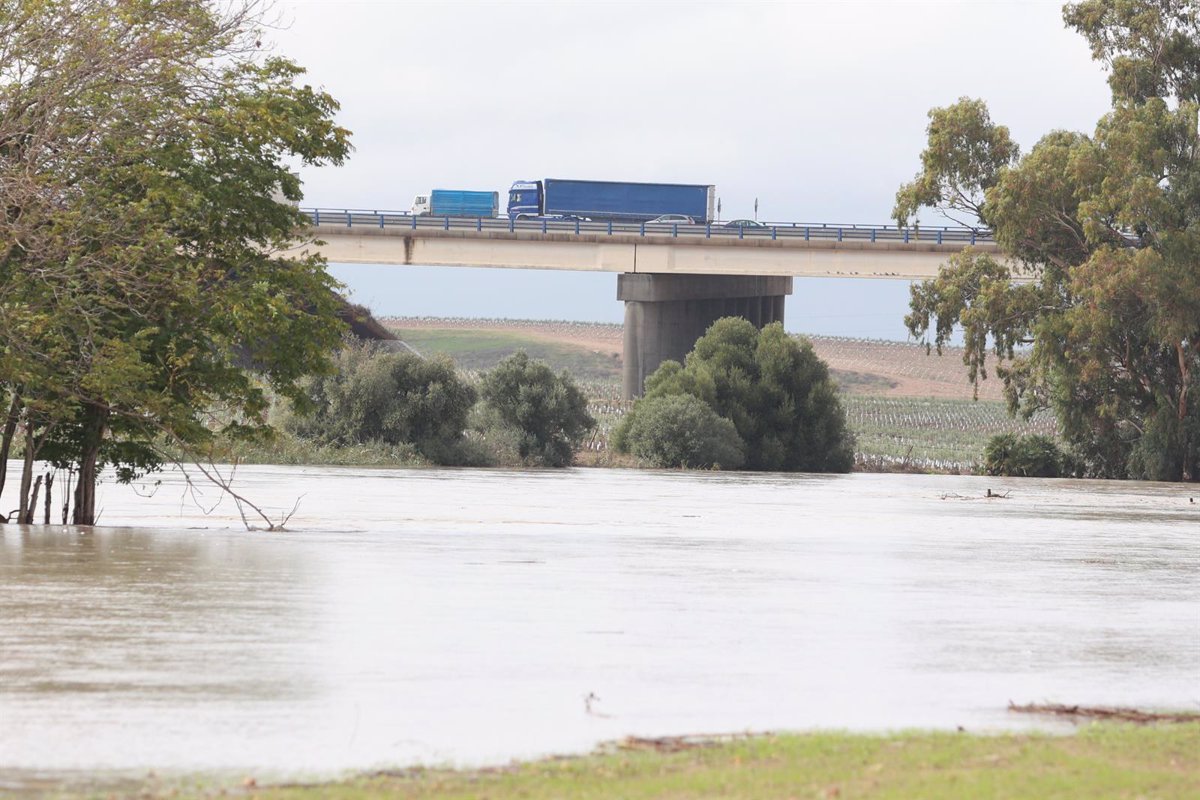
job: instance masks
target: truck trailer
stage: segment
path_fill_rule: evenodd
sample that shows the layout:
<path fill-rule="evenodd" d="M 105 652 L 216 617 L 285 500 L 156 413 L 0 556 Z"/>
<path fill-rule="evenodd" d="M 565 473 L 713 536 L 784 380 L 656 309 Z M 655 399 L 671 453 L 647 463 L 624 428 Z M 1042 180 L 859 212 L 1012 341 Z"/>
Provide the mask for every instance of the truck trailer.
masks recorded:
<path fill-rule="evenodd" d="M 413 202 L 411 213 L 415 215 L 470 217 L 496 217 L 498 213 L 498 192 L 462 190 L 433 189 L 430 193 L 416 196 Z"/>
<path fill-rule="evenodd" d="M 541 217 L 558 217 L 629 222 L 644 222 L 666 214 L 687 215 L 699 224 L 714 220 L 715 186 L 699 185 L 576 180 L 545 178 L 547 179 L 514 182 L 510 190 L 507 210 L 510 218 Z"/>

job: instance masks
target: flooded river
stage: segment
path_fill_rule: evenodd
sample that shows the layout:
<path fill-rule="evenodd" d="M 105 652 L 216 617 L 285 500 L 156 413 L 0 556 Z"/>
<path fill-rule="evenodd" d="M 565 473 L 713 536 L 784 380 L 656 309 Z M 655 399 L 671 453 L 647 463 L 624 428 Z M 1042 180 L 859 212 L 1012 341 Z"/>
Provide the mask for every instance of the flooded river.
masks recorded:
<path fill-rule="evenodd" d="M 1200 500 L 1198 488 L 1163 484 L 1013 480 L 939 476 L 690 474 L 596 470 L 530 472 L 256 467 L 241 469 L 234 485 L 277 518 L 297 505 L 286 532 L 245 531 L 233 504 L 208 487 L 189 492 L 178 474 L 162 475 L 162 486 L 102 486 L 98 528 L 0 526 L 0 778 L 77 769 L 244 770 L 263 775 L 312 775 L 384 765 L 491 762 L 582 749 L 624 735 L 829 728 L 866 730 L 924 727 L 994 730 L 1046 723 L 1006 712 L 1007 701 L 1200 708 Z"/>

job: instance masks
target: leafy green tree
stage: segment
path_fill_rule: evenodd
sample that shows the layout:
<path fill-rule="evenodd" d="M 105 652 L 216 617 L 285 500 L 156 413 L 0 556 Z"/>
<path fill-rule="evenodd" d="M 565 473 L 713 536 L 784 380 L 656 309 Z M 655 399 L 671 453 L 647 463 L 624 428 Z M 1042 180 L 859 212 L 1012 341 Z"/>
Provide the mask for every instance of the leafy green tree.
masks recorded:
<path fill-rule="evenodd" d="M 1086 38 L 1095 57 L 1109 67 L 1113 104 L 1091 135 L 1061 131 L 1049 132 L 1023 158 L 1004 144 L 1008 132 L 991 123 L 981 102 L 965 99 L 950 108 L 931 111 L 930 146 L 922 156 L 922 173 L 898 192 L 895 215 L 904 224 L 923 206 L 954 214 L 964 208 L 953 199 L 972 194 L 976 223 L 991 226 L 1009 261 L 970 251 L 953 258 L 938 278 L 913 287 L 908 328 L 941 349 L 957 325 L 964 331 L 969 379 L 985 380 L 988 355 L 1005 359 L 995 372 L 1003 380 L 1011 411 L 1029 414 L 1047 406 L 1056 412 L 1064 435 L 1090 475 L 1191 480 L 1198 476 L 1200 420 L 1194 399 L 1200 368 L 1200 158 L 1197 124 L 1200 102 L 1200 16 L 1194 1 L 1090 0 L 1065 6 L 1063 19 Z M 972 120 L 948 146 L 935 123 L 945 119 Z"/>
<path fill-rule="evenodd" d="M 1027 477 L 1059 477 L 1068 472 L 1069 460 L 1052 438 L 1037 434 L 1022 436 L 1010 433 L 996 435 L 989 440 L 985 448 L 984 459 L 984 471 L 989 475 Z"/>
<path fill-rule="evenodd" d="M 758 330 L 746 319 L 729 317 L 716 321 L 687 356 L 685 365 L 667 360 L 647 379 L 645 396 L 633 409 L 626 424 L 633 427 L 648 402 L 658 397 L 690 395 L 706 403 L 717 415 L 731 421 L 745 446 L 745 468 L 753 470 L 844 472 L 852 469 L 854 442 L 827 366 L 815 355 L 809 342 L 788 336 L 779 322 Z"/>
<path fill-rule="evenodd" d="M 259 4 L 173 0 L 8 0 L 0 3 L 0 207 L 0 330 L 0 381 L 26 445 L 77 469 L 74 522 L 93 523 L 95 474 L 106 461 L 151 469 L 159 436 L 199 452 L 219 433 L 253 436 L 265 430 L 268 391 L 304 402 L 299 379 L 324 368 L 341 335 L 330 279 L 319 255 L 285 253 L 306 221 L 291 204 L 302 196 L 290 163 L 340 163 L 349 152 L 348 133 L 331 120 L 338 104 L 329 96 L 297 82 L 303 71 L 287 59 L 262 55 Z M 208 412 L 219 407 L 233 420 L 221 424 Z"/>
<path fill-rule="evenodd" d="M 334 373 L 312 377 L 307 388 L 312 412 L 290 417 L 288 425 L 297 435 L 325 444 L 342 446 L 373 442 L 392 444 L 413 444 L 419 453 L 437 463 L 458 463 L 462 456 L 460 450 L 470 411 L 477 399 L 475 390 L 459 377 L 452 362 L 447 358 L 427 360 L 408 352 L 390 352 L 370 343 L 349 343 L 334 359 Z"/>
<path fill-rule="evenodd" d="M 514 441 L 518 456 L 525 463 L 556 467 L 569 465 L 584 437 L 596 424 L 587 409 L 587 400 L 565 371 L 557 375 L 543 362 L 532 361 L 524 351 L 519 351 L 502 361 L 483 377 L 480 393 L 491 427 L 507 433 Z"/>
<path fill-rule="evenodd" d="M 663 467 L 740 469 L 745 461 L 745 446 L 732 422 L 720 416 L 701 400 L 690 394 L 656 396 L 640 402 L 636 414 L 626 415 L 613 434 L 613 446 L 619 452 L 631 453 L 638 458 L 655 466 Z"/>

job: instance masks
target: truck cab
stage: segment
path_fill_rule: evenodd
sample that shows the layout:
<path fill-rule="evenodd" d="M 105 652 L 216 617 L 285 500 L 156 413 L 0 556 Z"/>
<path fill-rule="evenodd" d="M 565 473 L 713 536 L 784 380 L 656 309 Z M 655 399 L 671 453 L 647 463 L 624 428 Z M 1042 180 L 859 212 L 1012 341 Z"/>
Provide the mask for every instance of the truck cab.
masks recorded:
<path fill-rule="evenodd" d="M 542 212 L 542 185 L 540 181 L 515 181 L 510 188 L 507 209 L 508 216 L 512 219 L 527 216 L 539 216 Z"/>
<path fill-rule="evenodd" d="M 431 199 L 428 193 L 423 195 L 418 195 L 414 198 L 411 210 L 411 215 L 429 215 L 431 212 Z"/>

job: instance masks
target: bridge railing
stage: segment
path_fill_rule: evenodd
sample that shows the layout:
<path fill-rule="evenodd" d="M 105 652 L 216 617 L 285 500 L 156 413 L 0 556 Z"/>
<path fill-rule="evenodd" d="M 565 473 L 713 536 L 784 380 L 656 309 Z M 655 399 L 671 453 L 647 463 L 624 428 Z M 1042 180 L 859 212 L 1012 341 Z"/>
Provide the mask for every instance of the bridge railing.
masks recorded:
<path fill-rule="evenodd" d="M 356 209 L 301 208 L 314 225 L 382 228 L 387 229 L 531 232 L 549 234 L 633 235 L 651 237 L 743 239 L 850 241 L 956 244 L 989 244 L 995 241 L 990 230 L 943 226 L 901 227 L 889 225 L 838 224 L 834 223 L 774 222 L 735 226 L 720 222 L 686 224 L 641 222 L 637 223 L 572 219 L 536 218 L 515 220 L 505 217 L 491 218 L 414 215 L 404 212 Z"/>

